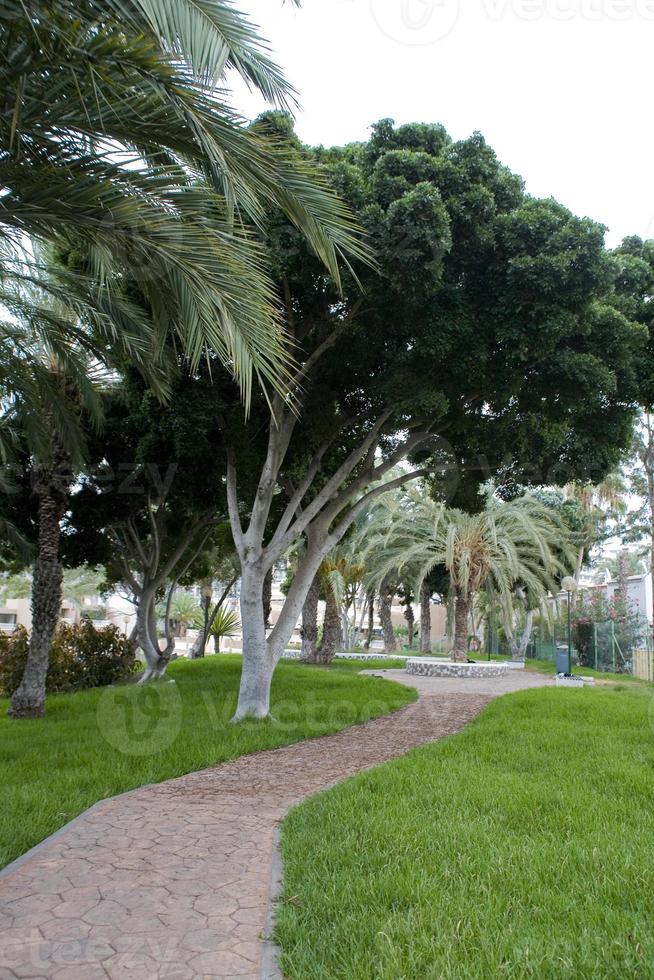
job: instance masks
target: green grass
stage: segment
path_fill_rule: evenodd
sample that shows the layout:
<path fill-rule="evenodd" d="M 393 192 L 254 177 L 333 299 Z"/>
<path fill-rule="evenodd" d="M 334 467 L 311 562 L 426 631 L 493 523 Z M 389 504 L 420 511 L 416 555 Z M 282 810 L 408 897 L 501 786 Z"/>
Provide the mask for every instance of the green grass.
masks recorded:
<path fill-rule="evenodd" d="M 413 690 L 375 678 L 357 676 L 357 671 L 376 664 L 339 662 L 328 669 L 283 662 L 278 666 L 273 682 L 272 721 L 229 724 L 236 705 L 241 657 L 223 656 L 194 662 L 176 661 L 168 670 L 168 679 L 142 687 L 130 685 L 48 697 L 46 719 L 17 721 L 6 718 L 7 701 L 0 701 L 0 721 L 2 804 L 0 812 L 0 867 L 18 856 L 98 800 L 144 784 L 156 782 L 254 752 L 329 733 L 396 709 L 416 697 Z"/>
<path fill-rule="evenodd" d="M 593 668 L 583 666 L 573 663 L 572 668 L 573 675 L 578 676 L 590 676 L 602 680 L 624 682 L 652 687 L 649 682 L 633 676 L 632 674 L 618 673 L 597 670 Z M 546 659 L 527 659 L 525 662 L 525 669 L 539 673 L 553 675 L 556 673 L 556 666 L 554 662 Z"/>
<path fill-rule="evenodd" d="M 462 733 L 353 778 L 295 808 L 283 824 L 284 889 L 277 916 L 276 937 L 283 947 L 282 968 L 288 980 L 455 980 L 503 978 L 598 980 L 654 978 L 654 712 L 648 689 L 625 685 L 595 689 L 537 689 L 497 699 Z"/>

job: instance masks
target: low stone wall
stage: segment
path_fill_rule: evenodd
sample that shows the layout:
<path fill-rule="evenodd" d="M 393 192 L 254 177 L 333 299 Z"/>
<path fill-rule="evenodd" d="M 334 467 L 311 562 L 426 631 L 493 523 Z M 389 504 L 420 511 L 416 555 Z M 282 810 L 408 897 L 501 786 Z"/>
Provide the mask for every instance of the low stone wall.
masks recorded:
<path fill-rule="evenodd" d="M 424 658 L 413 658 L 406 661 L 406 672 L 415 675 L 441 677 L 460 677 L 482 678 L 508 675 L 509 669 L 508 662 L 490 662 L 462 663 Z"/>

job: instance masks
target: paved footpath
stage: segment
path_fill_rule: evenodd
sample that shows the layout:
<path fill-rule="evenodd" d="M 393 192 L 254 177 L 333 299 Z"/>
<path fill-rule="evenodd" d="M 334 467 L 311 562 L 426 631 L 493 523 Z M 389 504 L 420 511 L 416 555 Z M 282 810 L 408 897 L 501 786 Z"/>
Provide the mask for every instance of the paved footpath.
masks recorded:
<path fill-rule="evenodd" d="M 551 679 L 516 672 L 486 681 L 410 677 L 402 671 L 386 671 L 381 674 L 415 687 L 420 700 L 392 714 L 339 733 L 248 756 L 99 803 L 46 842 L 0 880 L 0 980 L 20 978 L 57 978 L 61 980 L 203 980 L 207 978 L 258 980 L 276 975 L 264 952 L 276 829 L 288 809 L 305 797 L 363 769 L 404 754 L 412 748 L 452 734 L 469 722 L 493 697 L 519 688 L 552 683 Z"/>

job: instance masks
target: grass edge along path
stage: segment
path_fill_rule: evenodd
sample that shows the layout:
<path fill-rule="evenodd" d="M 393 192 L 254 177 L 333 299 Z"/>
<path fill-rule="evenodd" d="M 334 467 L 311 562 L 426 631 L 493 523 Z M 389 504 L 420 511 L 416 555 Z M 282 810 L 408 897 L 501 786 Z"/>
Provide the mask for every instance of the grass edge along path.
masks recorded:
<path fill-rule="evenodd" d="M 355 777 L 291 810 L 282 827 L 284 882 L 276 917 L 275 937 L 282 948 L 281 968 L 288 980 L 462 980 L 493 977 L 590 980 L 654 977 L 654 715 L 650 690 L 618 685 L 594 690 L 533 689 L 497 699 L 461 733 Z"/>
<path fill-rule="evenodd" d="M 273 721 L 229 724 L 236 705 L 241 657 L 224 655 L 196 661 L 178 660 L 171 665 L 165 679 L 150 685 L 124 685 L 48 697 L 44 720 L 13 720 L 6 718 L 7 699 L 0 700 L 0 775 L 3 805 L 0 809 L 0 868 L 6 865 L 100 800 L 145 785 L 209 767 L 246 754 L 328 734 L 395 710 L 416 699 L 415 690 L 359 674 L 361 663 L 339 662 L 330 668 L 309 667 L 290 660 L 281 662 L 274 675 L 272 699 Z"/>

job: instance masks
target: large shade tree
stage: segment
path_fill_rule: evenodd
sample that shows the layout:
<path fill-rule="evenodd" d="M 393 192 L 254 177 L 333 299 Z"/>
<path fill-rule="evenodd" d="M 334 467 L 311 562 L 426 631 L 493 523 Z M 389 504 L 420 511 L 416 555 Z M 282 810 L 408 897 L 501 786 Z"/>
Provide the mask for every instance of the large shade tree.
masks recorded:
<path fill-rule="evenodd" d="M 83 554 L 106 566 L 109 581 L 123 584 L 136 606 L 135 638 L 146 660 L 145 678 L 162 676 L 174 650 L 174 639 L 168 630 L 164 647 L 160 648 L 156 609 L 159 600 L 171 604 L 178 584 L 227 575 L 231 586 L 235 575 L 229 559 L 233 549 L 227 518 L 223 485 L 224 461 L 216 436 L 211 401 L 211 381 L 206 372 L 193 378 L 181 374 L 173 383 L 169 399 L 162 405 L 136 372 L 128 372 L 121 387 L 107 403 L 104 428 L 89 444 L 89 463 L 80 476 L 79 487 L 70 501 L 64 556 L 72 564 Z"/>
<path fill-rule="evenodd" d="M 624 516 L 622 530 L 625 542 L 644 541 L 651 544 L 654 534 L 654 307 L 651 300 L 654 295 L 654 240 L 644 241 L 635 236 L 625 239 L 614 255 L 619 270 L 615 287 L 615 303 L 624 313 L 643 325 L 647 335 L 647 341 L 643 356 L 638 363 L 638 398 L 640 409 L 639 423 L 635 428 L 628 470 L 628 487 L 631 494 L 640 498 L 642 504 Z M 650 574 L 654 577 L 654 548 L 649 548 Z M 648 616 L 654 627 L 654 604 Z"/>
<path fill-rule="evenodd" d="M 218 421 L 227 457 L 227 493 L 231 524 L 242 572 L 241 611 L 244 633 L 244 659 L 237 717 L 268 715 L 271 679 L 321 562 L 373 497 L 394 485 L 381 483 L 401 459 L 411 461 L 396 483 L 446 465 L 454 494 L 457 472 L 462 490 L 495 473 L 501 483 L 562 483 L 574 478 L 599 479 L 613 464 L 629 437 L 633 413 L 634 358 L 642 332 L 609 301 L 615 269 L 604 250 L 602 226 L 574 216 L 559 203 L 528 198 L 519 179 L 502 166 L 479 134 L 455 144 L 440 125 L 394 126 L 387 120 L 375 126 L 369 143 L 313 153 L 329 168 L 334 185 L 356 209 L 377 250 L 379 272 L 356 264 L 339 290 L 282 216 L 271 216 L 267 240 L 275 257 L 286 327 L 297 346 L 298 366 L 288 398 L 256 399 L 248 423 L 235 408 L 234 391 L 220 383 Z M 261 611 L 264 577 L 276 560 L 301 536 L 307 543 L 275 628 L 267 635 Z M 284 121 L 269 117 L 264 123 L 292 138 Z"/>

